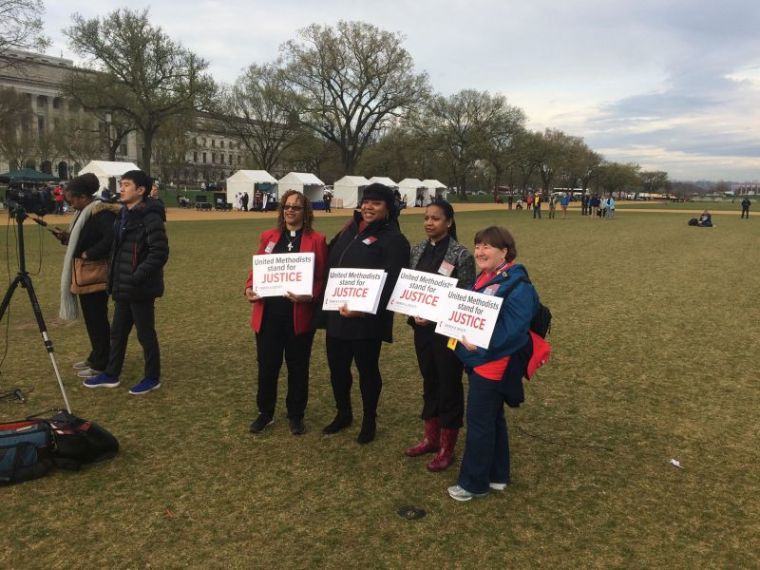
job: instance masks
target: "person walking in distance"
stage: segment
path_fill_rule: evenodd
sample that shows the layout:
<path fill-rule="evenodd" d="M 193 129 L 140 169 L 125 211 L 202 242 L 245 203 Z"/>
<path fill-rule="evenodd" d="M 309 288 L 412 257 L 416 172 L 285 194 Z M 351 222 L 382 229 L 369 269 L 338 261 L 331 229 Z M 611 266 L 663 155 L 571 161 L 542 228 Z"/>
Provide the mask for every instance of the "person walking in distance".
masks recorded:
<path fill-rule="evenodd" d="M 749 217 L 749 211 L 751 204 L 751 202 L 748 197 L 746 197 L 742 200 L 741 205 L 742 209 L 741 214 L 741 219 L 748 219 Z"/>
<path fill-rule="evenodd" d="M 111 255 L 108 289 L 114 301 L 114 312 L 111 327 L 111 343 L 107 366 L 103 372 L 84 381 L 84 385 L 89 388 L 107 387 L 112 388 L 119 385 L 129 337 L 132 327 L 136 327 L 138 340 L 143 348 L 144 364 L 144 378 L 130 389 L 129 394 L 141 395 L 161 387 L 160 353 L 159 344 L 155 328 L 155 299 L 164 293 L 163 268 L 169 257 L 169 247 L 162 216 L 164 212 L 160 204 L 148 197 L 152 179 L 142 170 L 132 170 L 123 174 L 120 183 L 120 201 L 122 207 L 115 225 L 115 234 Z"/>

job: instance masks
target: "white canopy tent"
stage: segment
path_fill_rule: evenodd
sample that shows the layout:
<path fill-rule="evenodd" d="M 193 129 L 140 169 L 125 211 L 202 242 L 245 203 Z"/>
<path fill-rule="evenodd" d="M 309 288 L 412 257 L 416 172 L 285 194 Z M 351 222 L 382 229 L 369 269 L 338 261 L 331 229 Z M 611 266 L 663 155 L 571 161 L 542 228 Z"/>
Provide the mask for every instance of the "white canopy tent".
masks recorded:
<path fill-rule="evenodd" d="M 116 185 L 113 190 L 118 192 L 118 183 L 121 176 L 126 172 L 132 170 L 139 170 L 138 166 L 131 162 L 120 162 L 92 160 L 79 171 L 78 175 L 89 173 L 95 174 L 99 181 L 101 189 L 109 189 L 109 179 L 114 178 Z"/>
<path fill-rule="evenodd" d="M 395 182 L 390 178 L 388 177 L 375 176 L 369 179 L 369 183 L 379 183 L 389 187 L 393 190 L 399 188 L 399 184 Z"/>
<path fill-rule="evenodd" d="M 447 190 L 448 190 L 447 186 L 436 179 L 427 179 L 422 181 L 422 185 L 426 188 L 429 199 L 428 198 L 425 202 L 426 205 L 430 201 L 437 198 L 446 199 Z"/>
<path fill-rule="evenodd" d="M 356 208 L 360 203 L 364 188 L 370 184 L 369 180 L 362 176 L 345 176 L 334 183 L 333 192 L 333 199 L 336 207 L 351 208 Z"/>
<path fill-rule="evenodd" d="M 422 181 L 416 178 L 406 178 L 398 183 L 399 189 L 403 201 L 406 203 L 407 207 L 414 207 L 417 203 L 420 196 L 425 204 L 431 200 L 427 199 L 427 193 Z"/>
<path fill-rule="evenodd" d="M 325 183 L 313 174 L 309 173 L 290 172 L 278 181 L 280 195 L 281 194 L 293 189 L 303 193 L 311 202 L 317 202 L 322 201 Z"/>
<path fill-rule="evenodd" d="M 268 194 L 272 193 L 277 196 L 278 181 L 266 171 L 262 170 L 239 170 L 226 179 L 226 199 L 228 203 L 237 207 L 237 196 L 243 193 L 247 194 L 249 207 L 253 206 L 254 198 L 254 194 L 257 189 Z"/>

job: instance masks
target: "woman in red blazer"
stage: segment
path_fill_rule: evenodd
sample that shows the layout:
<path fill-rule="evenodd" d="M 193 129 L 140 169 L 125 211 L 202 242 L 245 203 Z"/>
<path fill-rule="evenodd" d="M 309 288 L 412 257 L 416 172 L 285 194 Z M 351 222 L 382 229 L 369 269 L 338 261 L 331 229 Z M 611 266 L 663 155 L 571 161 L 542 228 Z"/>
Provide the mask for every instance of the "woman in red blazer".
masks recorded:
<path fill-rule="evenodd" d="M 316 300 L 320 297 L 325 279 L 327 248 L 325 236 L 312 229 L 313 213 L 310 201 L 300 192 L 291 190 L 284 193 L 280 201 L 277 228 L 262 232 L 257 254 L 313 252 L 315 256 L 313 287 L 312 295 L 296 295 L 289 293 L 283 297 L 259 297 L 253 289 L 253 276 L 250 270 L 246 284 L 245 294 L 252 307 L 251 328 L 255 331 L 257 349 L 258 377 L 257 403 L 260 416 L 249 426 L 252 433 L 260 432 L 273 422 L 277 391 L 277 381 L 284 356 L 288 371 L 288 391 L 286 403 L 291 432 L 295 435 L 303 434 L 305 430 L 303 418 L 308 398 L 309 364 L 313 339 L 315 331 L 311 323 Z"/>

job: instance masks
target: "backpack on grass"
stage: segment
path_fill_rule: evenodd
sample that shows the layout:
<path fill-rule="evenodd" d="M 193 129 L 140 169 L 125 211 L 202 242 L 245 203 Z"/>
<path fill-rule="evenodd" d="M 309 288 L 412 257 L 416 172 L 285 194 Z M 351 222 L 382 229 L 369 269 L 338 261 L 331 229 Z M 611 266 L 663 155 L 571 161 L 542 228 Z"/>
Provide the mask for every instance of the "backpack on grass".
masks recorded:
<path fill-rule="evenodd" d="M 100 461 L 113 457 L 118 453 L 119 447 L 118 440 L 109 432 L 94 422 L 83 419 L 64 411 L 60 411 L 50 419 L 45 420 L 51 430 L 54 446 L 52 454 L 52 458 L 56 467 L 73 470 L 79 470 L 83 465 Z"/>
<path fill-rule="evenodd" d="M 0 424 L 0 484 L 7 484 L 20 482 L 37 478 L 43 476 L 53 467 L 51 430 L 45 420 L 31 419 Z"/>

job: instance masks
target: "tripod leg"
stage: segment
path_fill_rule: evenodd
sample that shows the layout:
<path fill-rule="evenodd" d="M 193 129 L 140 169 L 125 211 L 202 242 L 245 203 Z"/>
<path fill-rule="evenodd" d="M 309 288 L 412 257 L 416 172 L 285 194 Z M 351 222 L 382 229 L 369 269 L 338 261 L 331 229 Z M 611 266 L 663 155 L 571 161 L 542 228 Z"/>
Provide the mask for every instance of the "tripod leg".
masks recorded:
<path fill-rule="evenodd" d="M 36 296 L 30 276 L 26 273 L 21 273 L 16 279 L 20 282 L 21 286 L 27 290 L 35 317 L 47 352 L 50 358 L 67 411 L 71 414 L 71 409 L 59 370 L 57 363 L 54 356 L 54 348 L 52 340 L 49 338 L 46 326 L 38 300 Z"/>
<path fill-rule="evenodd" d="M 16 289 L 22 280 L 22 276 L 18 274 L 11 284 L 10 284 L 1 304 L 0 305 L 0 322 L 10 304 L 13 295 Z"/>

